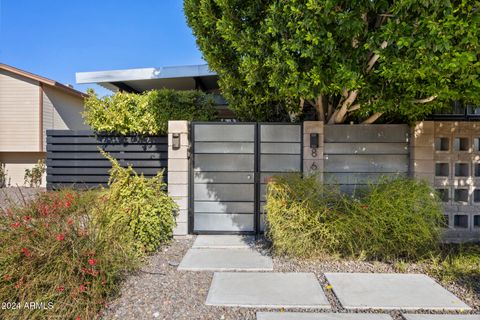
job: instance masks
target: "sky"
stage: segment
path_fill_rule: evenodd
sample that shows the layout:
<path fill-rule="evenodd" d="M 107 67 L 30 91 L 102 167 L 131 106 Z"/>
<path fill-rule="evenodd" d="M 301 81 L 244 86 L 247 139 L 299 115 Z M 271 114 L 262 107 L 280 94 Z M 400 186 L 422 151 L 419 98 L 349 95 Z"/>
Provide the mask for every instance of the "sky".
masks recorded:
<path fill-rule="evenodd" d="M 77 89 L 83 91 L 92 86 L 100 95 L 108 94 L 107 90 L 95 85 L 79 85 L 75 83 L 75 73 L 87 71 L 200 64 L 205 63 L 195 43 L 195 39 L 186 23 L 181 0 L 26 0 L 0 0 L 0 62 L 67 84 L 72 84 Z"/>

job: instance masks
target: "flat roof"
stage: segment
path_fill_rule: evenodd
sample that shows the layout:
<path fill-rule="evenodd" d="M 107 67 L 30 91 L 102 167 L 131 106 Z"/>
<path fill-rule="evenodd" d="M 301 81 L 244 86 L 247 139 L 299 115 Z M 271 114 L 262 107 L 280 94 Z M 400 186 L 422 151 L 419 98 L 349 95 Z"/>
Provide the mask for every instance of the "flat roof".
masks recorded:
<path fill-rule="evenodd" d="M 155 68 L 141 68 L 117 70 L 98 71 L 88 72 L 76 72 L 76 82 L 79 84 L 95 83 L 113 91 L 123 90 L 124 91 L 141 92 L 147 90 L 163 88 L 169 88 L 181 90 L 196 89 L 200 89 L 206 91 L 218 89 L 217 82 L 218 78 L 217 74 L 209 69 L 207 64 L 201 65 L 170 66 Z"/>

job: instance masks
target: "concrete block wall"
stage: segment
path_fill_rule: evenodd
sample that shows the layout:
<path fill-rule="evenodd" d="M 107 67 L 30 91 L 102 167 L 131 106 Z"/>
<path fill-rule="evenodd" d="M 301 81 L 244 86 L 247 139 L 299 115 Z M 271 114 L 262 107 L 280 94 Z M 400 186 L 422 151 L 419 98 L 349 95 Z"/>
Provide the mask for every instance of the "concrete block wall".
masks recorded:
<path fill-rule="evenodd" d="M 168 191 L 171 197 L 172 197 L 179 207 L 178 215 L 176 217 L 177 226 L 174 230 L 174 236 L 184 236 L 188 234 L 188 223 L 189 171 L 189 149 L 190 145 L 189 136 L 189 121 L 169 121 L 168 126 Z M 180 149 L 173 148 L 173 134 L 180 134 Z"/>
<path fill-rule="evenodd" d="M 412 176 L 426 180 L 433 185 L 441 195 L 444 203 L 446 228 L 443 239 L 448 242 L 456 242 L 476 240 L 480 240 L 480 129 L 480 123 L 463 121 L 419 121 L 412 130 L 411 161 L 413 166 L 411 170 Z"/>
<path fill-rule="evenodd" d="M 303 169 L 304 173 L 308 175 L 315 174 L 323 181 L 324 162 L 324 123 L 320 121 L 305 121 L 303 124 Z M 317 133 L 319 136 L 319 147 L 315 149 L 310 148 L 310 134 Z"/>

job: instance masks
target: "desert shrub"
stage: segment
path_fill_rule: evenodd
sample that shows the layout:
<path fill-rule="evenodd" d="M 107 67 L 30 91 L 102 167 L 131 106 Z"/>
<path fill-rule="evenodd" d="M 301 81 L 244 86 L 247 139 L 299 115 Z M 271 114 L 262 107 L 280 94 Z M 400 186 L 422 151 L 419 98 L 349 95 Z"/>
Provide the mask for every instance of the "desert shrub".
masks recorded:
<path fill-rule="evenodd" d="M 100 98 L 90 89 L 89 96 L 85 101 L 85 111 L 83 115 L 86 123 L 95 131 L 111 133 L 128 134 L 155 135 L 168 133 L 168 120 L 189 120 L 208 121 L 216 118 L 216 111 L 213 105 L 213 101 L 212 97 L 200 91 L 193 90 L 187 91 L 179 91 L 168 89 L 146 91 L 140 94 L 132 93 L 118 92 L 113 95 Z"/>
<path fill-rule="evenodd" d="M 142 175 L 137 174 L 132 167 L 124 168 L 120 166 L 118 162 L 107 154 L 103 153 L 112 162 L 112 168 L 110 172 L 109 188 L 105 193 L 104 197 L 105 201 L 102 210 L 112 217 L 116 221 L 120 221 L 129 227 L 131 232 L 139 250 L 148 252 L 152 252 L 156 250 L 160 244 L 167 242 L 171 238 L 175 224 L 174 214 L 177 206 L 171 197 L 169 197 L 166 191 L 166 185 L 163 181 L 163 173 L 161 170 L 154 178 L 147 178 Z"/>
<path fill-rule="evenodd" d="M 480 294 L 480 244 L 469 244 L 455 245 L 451 244 L 443 246 L 439 252 L 434 254 L 430 258 L 425 260 L 424 263 L 426 264 L 428 273 L 444 282 L 456 282 L 464 285 L 478 294 Z"/>
<path fill-rule="evenodd" d="M 32 169 L 27 169 L 25 170 L 24 179 L 25 184 L 30 187 L 37 187 L 41 184 L 42 180 L 42 178 L 46 170 L 46 165 L 44 160 L 40 159 L 34 166 Z"/>
<path fill-rule="evenodd" d="M 427 182 L 405 178 L 383 179 L 378 183 L 369 185 L 364 196 L 351 202 L 350 209 L 337 223 L 343 237 L 340 242 L 342 251 L 356 255 L 363 254 L 371 258 L 389 260 L 398 258 L 407 259 L 415 259 L 423 257 L 436 250 L 438 246 L 441 234 L 443 219 L 443 208 L 435 191 Z"/>
<path fill-rule="evenodd" d="M 92 191 L 80 192 L 69 190 L 43 193 L 34 200 L 21 206 L 8 209 L 0 213 L 0 301 L 7 303 L 15 303 L 16 309 L 0 310 L 0 319 L 44 319 L 60 317 L 64 319 L 93 319 L 104 305 L 107 298 L 117 291 L 120 281 L 126 273 L 138 267 L 142 259 L 138 253 L 125 225 L 117 223 L 105 214 L 92 217 L 91 213 L 94 207 L 101 205 L 97 193 Z M 24 303 L 37 302 L 37 308 L 26 308 Z"/>
<path fill-rule="evenodd" d="M 314 176 L 302 178 L 298 174 L 274 179 L 268 186 L 266 208 L 267 212 L 267 235 L 272 241 L 276 253 L 304 257 L 314 257 L 323 254 L 333 254 L 345 256 L 360 256 L 385 260 L 399 258 L 409 259 L 423 256 L 436 247 L 441 231 L 442 218 L 440 201 L 430 186 L 424 182 L 407 179 L 383 180 L 378 184 L 372 184 L 356 198 L 352 198 L 342 193 L 333 185 L 325 185 Z"/>

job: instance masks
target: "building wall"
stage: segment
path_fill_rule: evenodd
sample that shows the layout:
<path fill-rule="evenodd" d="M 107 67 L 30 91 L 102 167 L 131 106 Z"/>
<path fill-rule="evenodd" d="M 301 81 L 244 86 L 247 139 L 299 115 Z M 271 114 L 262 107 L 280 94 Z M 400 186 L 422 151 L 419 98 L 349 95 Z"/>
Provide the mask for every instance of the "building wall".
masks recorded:
<path fill-rule="evenodd" d="M 45 159 L 46 129 L 89 129 L 84 123 L 81 114 L 83 110 L 83 99 L 46 85 L 43 86 L 43 110 L 42 119 L 40 119 L 40 106 L 41 89 L 39 82 L 4 70 L 0 70 L 0 162 L 5 163 L 9 181 L 12 186 L 23 185 L 25 170 L 33 167 L 39 159 Z M 40 143 L 40 120 L 43 122 L 43 144 Z M 42 185 L 45 186 L 45 179 Z"/>
<path fill-rule="evenodd" d="M 6 171 L 7 177 L 6 185 L 14 187 L 15 186 L 24 186 L 24 180 L 25 170 L 33 168 L 37 162 L 41 159 L 45 159 L 46 154 L 42 152 L 0 152 L 0 162 L 4 163 Z M 46 175 L 43 176 L 42 186 L 45 186 L 46 182 Z"/>
<path fill-rule="evenodd" d="M 44 87 L 43 102 L 44 100 L 43 115 L 43 126 L 45 131 L 50 129 L 65 130 L 89 130 L 88 126 L 84 124 L 83 118 L 81 114 L 84 110 L 83 105 L 83 99 L 73 96 L 56 89 L 48 87 Z M 45 151 L 45 143 L 46 135 L 44 132 L 44 145 L 43 147 Z"/>
<path fill-rule="evenodd" d="M 38 82 L 19 76 L 4 70 L 0 70 L 0 152 L 26 152 L 39 151 L 39 87 Z"/>
<path fill-rule="evenodd" d="M 434 185 L 435 189 L 442 195 L 445 211 L 445 239 L 450 242 L 458 242 L 468 240 L 480 240 L 480 123 L 463 121 L 427 121 L 417 123 L 412 129 L 411 162 L 414 166 L 411 173 L 415 178 L 425 180 Z"/>

